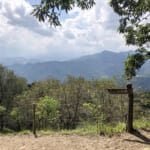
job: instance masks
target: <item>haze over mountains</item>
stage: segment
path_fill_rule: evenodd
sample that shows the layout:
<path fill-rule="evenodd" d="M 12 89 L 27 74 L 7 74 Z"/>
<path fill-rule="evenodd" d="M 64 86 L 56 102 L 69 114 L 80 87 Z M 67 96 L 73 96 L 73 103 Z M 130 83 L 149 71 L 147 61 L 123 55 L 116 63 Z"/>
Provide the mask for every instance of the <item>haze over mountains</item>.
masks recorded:
<path fill-rule="evenodd" d="M 118 75 L 122 73 L 123 67 L 123 62 L 128 54 L 128 52 L 116 53 L 108 51 L 104 51 L 101 53 L 80 57 L 80 58 L 67 61 L 60 61 L 62 62 L 56 61 L 51 61 L 36 63 L 32 63 L 32 62 L 24 64 L 19 63 L 17 64 L 9 65 L 8 68 L 14 70 L 15 73 L 20 76 L 27 78 L 29 82 L 32 82 L 37 80 L 41 80 L 49 78 L 57 78 L 61 80 L 63 80 L 68 76 L 66 75 L 78 76 L 82 76 L 86 78 L 87 79 L 105 77 L 110 77 L 113 75 Z"/>
<path fill-rule="evenodd" d="M 124 65 L 123 63 L 126 59 L 128 54 L 133 52 L 131 51 L 127 52 L 123 52 L 117 53 L 109 51 L 105 51 L 93 55 L 89 55 L 81 57 L 80 58 L 67 61 L 60 61 L 62 62 L 57 61 L 37 62 L 32 60 L 30 63 L 22 63 L 18 64 L 8 65 L 8 68 L 14 70 L 14 72 L 18 75 L 22 77 L 25 77 L 28 81 L 30 83 L 37 80 L 43 80 L 49 78 L 56 78 L 62 80 L 63 80 L 68 76 L 66 75 L 71 75 L 76 77 L 81 76 L 87 79 L 97 78 L 104 77 L 121 76 L 123 73 L 123 69 Z M 150 63 L 148 62 L 143 66 L 141 70 L 138 74 L 141 76 L 149 77 L 150 73 Z"/>
<path fill-rule="evenodd" d="M 5 66 L 9 66 L 19 64 L 25 64 L 32 63 L 30 64 L 42 62 L 42 60 L 40 59 L 29 59 L 21 57 L 7 57 L 3 58 L 0 58 L 0 64 L 3 64 Z"/>

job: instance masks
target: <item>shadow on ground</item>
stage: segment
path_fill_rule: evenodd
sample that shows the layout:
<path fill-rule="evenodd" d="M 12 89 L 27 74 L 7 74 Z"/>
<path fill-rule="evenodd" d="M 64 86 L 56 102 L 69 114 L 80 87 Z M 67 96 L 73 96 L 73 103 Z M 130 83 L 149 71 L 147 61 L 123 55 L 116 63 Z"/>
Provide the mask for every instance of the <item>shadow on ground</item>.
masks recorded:
<path fill-rule="evenodd" d="M 124 141 L 133 142 L 137 142 L 138 143 L 150 145 L 150 139 L 148 138 L 139 131 L 138 130 L 134 130 L 132 134 L 133 135 L 139 138 L 141 140 L 134 140 L 128 139 L 124 139 Z M 150 132 L 150 130 L 147 131 L 147 129 L 143 129 L 144 131 L 149 132 Z"/>
<path fill-rule="evenodd" d="M 146 132 L 150 132 L 150 129 L 147 129 L 143 128 L 142 130 Z"/>

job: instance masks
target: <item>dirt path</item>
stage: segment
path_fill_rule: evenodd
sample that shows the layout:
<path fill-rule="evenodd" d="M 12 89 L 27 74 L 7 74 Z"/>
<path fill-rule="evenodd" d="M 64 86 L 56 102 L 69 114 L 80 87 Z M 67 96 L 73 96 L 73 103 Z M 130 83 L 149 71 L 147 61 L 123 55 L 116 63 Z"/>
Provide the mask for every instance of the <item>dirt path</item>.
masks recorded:
<path fill-rule="evenodd" d="M 24 135 L 18 135 L 0 136 L 0 150 L 150 150 L 150 131 L 146 130 L 148 131 L 141 130 L 140 133 L 142 134 L 133 135 L 125 133 L 124 133 L 120 135 L 116 135 L 110 138 L 109 137 L 101 136 L 88 136 L 68 135 L 53 134 L 49 135 L 39 135 L 36 139 L 32 134 Z"/>

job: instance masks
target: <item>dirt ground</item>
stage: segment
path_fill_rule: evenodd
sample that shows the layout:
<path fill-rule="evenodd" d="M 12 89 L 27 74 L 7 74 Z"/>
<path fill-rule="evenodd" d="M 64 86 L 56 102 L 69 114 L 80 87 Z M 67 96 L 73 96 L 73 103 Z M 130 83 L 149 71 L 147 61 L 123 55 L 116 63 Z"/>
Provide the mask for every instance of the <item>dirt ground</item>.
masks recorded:
<path fill-rule="evenodd" d="M 49 135 L 39 135 L 36 139 L 32 134 L 20 135 L 16 135 L 0 136 L 0 150 L 150 150 L 150 130 L 146 129 L 148 130 L 141 130 L 134 135 L 129 134 L 125 133 L 111 137 L 112 138 L 105 136 L 89 136 L 69 135 L 51 134 Z"/>

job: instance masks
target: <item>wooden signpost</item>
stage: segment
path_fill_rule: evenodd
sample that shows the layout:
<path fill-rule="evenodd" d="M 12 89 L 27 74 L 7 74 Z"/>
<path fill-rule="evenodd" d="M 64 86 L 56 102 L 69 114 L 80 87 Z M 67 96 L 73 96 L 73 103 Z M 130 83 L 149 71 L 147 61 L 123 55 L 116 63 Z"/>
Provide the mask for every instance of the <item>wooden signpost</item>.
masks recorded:
<path fill-rule="evenodd" d="M 35 113 L 36 106 L 37 105 L 33 104 L 33 133 L 36 138 L 36 126 Z"/>
<path fill-rule="evenodd" d="M 128 110 L 128 118 L 127 127 L 127 131 L 130 133 L 132 133 L 133 129 L 133 91 L 132 84 L 127 84 L 127 89 L 107 89 L 110 94 L 128 94 L 129 99 Z"/>
<path fill-rule="evenodd" d="M 126 89 L 107 89 L 110 94 L 128 94 L 128 90 Z"/>

